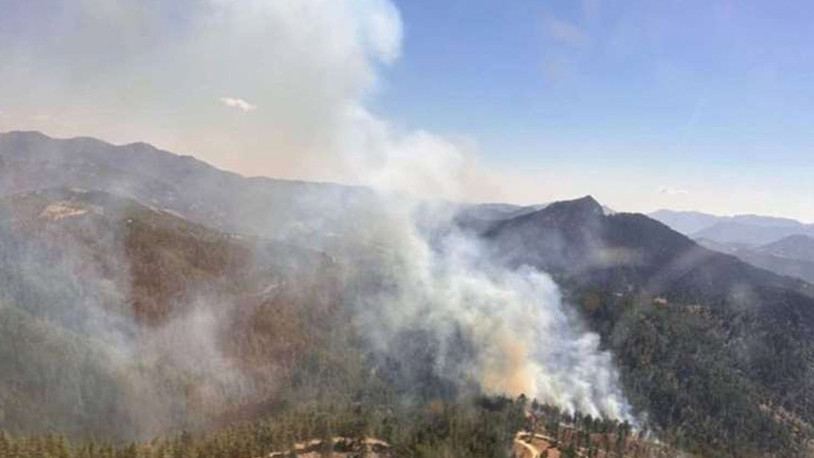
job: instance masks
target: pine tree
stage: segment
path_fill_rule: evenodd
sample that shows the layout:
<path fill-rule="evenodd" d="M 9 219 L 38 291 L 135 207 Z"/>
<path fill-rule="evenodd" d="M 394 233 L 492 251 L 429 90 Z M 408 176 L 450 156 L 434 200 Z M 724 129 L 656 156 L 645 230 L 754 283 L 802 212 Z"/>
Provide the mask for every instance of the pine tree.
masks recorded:
<path fill-rule="evenodd" d="M 573 442 L 571 442 L 563 454 L 563 457 L 568 458 L 576 458 L 577 455 L 575 446 Z"/>
<path fill-rule="evenodd" d="M 120 458 L 138 458 L 139 454 L 138 449 L 135 443 L 130 443 L 127 447 L 126 446 L 120 455 L 119 454 Z"/>
<path fill-rule="evenodd" d="M 12 444 L 11 438 L 7 435 L 5 431 L 0 431 L 0 458 L 12 458 L 11 452 Z"/>

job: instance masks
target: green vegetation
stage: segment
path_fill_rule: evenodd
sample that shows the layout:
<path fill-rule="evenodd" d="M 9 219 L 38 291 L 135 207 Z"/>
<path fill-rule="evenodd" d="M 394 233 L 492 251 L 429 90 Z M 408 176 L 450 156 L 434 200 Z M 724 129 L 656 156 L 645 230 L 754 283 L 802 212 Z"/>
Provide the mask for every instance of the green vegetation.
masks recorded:
<path fill-rule="evenodd" d="M 552 455 L 556 450 L 560 456 L 575 457 L 672 457 L 679 455 L 678 450 L 657 441 L 648 439 L 649 434 L 645 429 L 635 430 L 629 422 L 621 422 L 609 419 L 595 418 L 590 415 L 577 412 L 569 414 L 553 406 L 539 404 L 534 400 L 530 407 L 524 430 L 517 438 L 537 448 L 544 457 L 548 451 Z"/>
<path fill-rule="evenodd" d="M 514 434 L 523 424 L 523 404 L 508 399 L 497 398 L 450 404 L 439 402 L 418 406 L 340 404 L 318 405 L 307 402 L 286 408 L 263 421 L 245 422 L 213 432 L 202 434 L 181 433 L 175 436 L 142 443 L 116 444 L 92 441 L 73 443 L 60 434 L 25 437 L 12 437 L 6 434 L 0 435 L 0 458 L 24 457 L 65 458 L 245 458 L 265 456 L 273 452 L 289 452 L 298 443 L 337 436 L 347 438 L 351 449 L 366 438 L 375 438 L 388 443 L 391 456 L 497 458 L 510 456 Z"/>
<path fill-rule="evenodd" d="M 662 440 L 703 456 L 811 456 L 808 442 L 814 435 L 814 293 L 811 285 L 749 266 L 735 258 L 704 249 L 690 239 L 640 214 L 604 215 L 598 203 L 587 197 L 576 201 L 555 203 L 542 210 L 496 223 L 483 234 L 495 254 L 511 265 L 530 265 L 551 273 L 565 292 L 567 302 L 578 305 L 590 328 L 601 335 L 603 347 L 614 354 L 624 390 L 636 412 Z"/>
<path fill-rule="evenodd" d="M 786 348 L 785 353 L 764 353 L 759 351 L 795 337 L 784 334 L 792 327 L 772 327 L 771 322 L 756 319 L 751 311 L 732 312 L 722 308 L 712 308 L 666 303 L 644 303 L 629 297 L 614 297 L 593 292 L 585 295 L 584 302 L 597 305 L 583 309 L 615 355 L 629 399 L 639 412 L 647 412 L 647 419 L 661 439 L 682 449 L 706 456 L 756 456 L 771 452 L 791 456 L 803 455 L 805 440 L 814 432 L 809 425 L 793 412 L 805 412 L 807 402 L 796 397 L 779 397 L 780 387 L 770 385 L 773 380 L 798 380 L 795 390 L 789 390 L 790 396 L 811 391 L 811 380 L 793 373 L 805 360 L 794 355 L 810 350 L 811 345 L 799 340 L 796 348 Z M 765 360 L 771 354 L 772 361 Z"/>
<path fill-rule="evenodd" d="M 53 200 L 75 199 L 70 195 L 17 197 L 0 202 L 0 383 L 0 428 L 10 431 L 0 442 L 0 457 L 246 457 L 289 448 L 300 441 L 333 436 L 373 437 L 389 442 L 395 456 L 507 456 L 516 431 L 526 428 L 557 438 L 566 457 L 598 450 L 623 455 L 628 427 L 537 406 L 535 424 L 524 423 L 520 403 L 453 391 L 448 381 L 432 376 L 431 337 L 418 333 L 401 336 L 402 360 L 370 357 L 360 339 L 343 294 L 338 266 L 321 253 L 230 236 L 136 204 L 101 195 L 82 195 L 83 203 L 105 210 L 82 219 L 51 222 L 38 217 Z M 531 221 L 522 259 L 552 272 L 616 359 L 626 393 L 646 429 L 681 450 L 705 456 L 804 456 L 814 414 L 814 300 L 796 283 L 702 251 L 691 242 L 642 217 L 621 215 L 604 219 L 603 242 L 617 253 L 645 253 L 632 264 L 579 270 L 576 274 L 547 260 L 561 260 L 560 254 L 534 250 L 533 241 L 548 224 L 553 227 L 592 227 L 578 219 L 565 225 L 559 218 Z M 245 392 L 217 379 L 223 368 L 208 369 L 193 359 L 199 349 L 183 347 L 183 329 L 172 328 L 175 318 L 199 309 L 201 299 L 216 318 L 210 331 L 219 344 L 216 355 L 234 364 Z M 127 355 L 116 354 L 101 329 L 127 338 Z M 587 253 L 588 237 L 568 253 Z M 592 259 L 589 253 L 568 261 L 577 266 Z M 128 326 L 118 330 L 116 317 L 126 317 Z M 100 323 L 92 312 L 115 318 Z M 48 431 L 65 435 L 25 436 Z M 95 437 L 105 444 L 84 441 Z"/>

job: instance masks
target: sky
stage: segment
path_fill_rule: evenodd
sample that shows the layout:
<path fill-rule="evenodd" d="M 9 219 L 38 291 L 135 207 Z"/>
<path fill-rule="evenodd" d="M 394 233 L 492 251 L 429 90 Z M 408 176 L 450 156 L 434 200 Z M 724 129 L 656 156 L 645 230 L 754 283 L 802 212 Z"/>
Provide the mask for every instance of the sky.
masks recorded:
<path fill-rule="evenodd" d="M 616 210 L 641 211 L 670 208 L 725 214 L 752 213 L 786 216 L 814 222 L 814 49 L 813 4 L 807 1 L 625 0 L 174 0 L 0 0 L 0 131 L 35 129 L 60 137 L 93 136 L 117 143 L 144 141 L 175 152 L 194 155 L 217 166 L 245 174 L 391 186 L 430 195 L 464 200 L 538 203 L 590 194 Z"/>

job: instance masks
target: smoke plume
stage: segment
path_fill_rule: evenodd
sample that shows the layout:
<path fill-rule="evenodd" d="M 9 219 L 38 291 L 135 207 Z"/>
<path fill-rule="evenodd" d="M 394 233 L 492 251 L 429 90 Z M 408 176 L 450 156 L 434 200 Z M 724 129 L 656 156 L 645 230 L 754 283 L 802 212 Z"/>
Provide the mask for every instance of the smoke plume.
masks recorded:
<path fill-rule="evenodd" d="M 10 89 L 0 93 L 26 107 L 47 99 L 57 113 L 50 130 L 130 140 L 147 140 L 201 151 L 221 165 L 240 170 L 310 178 L 340 179 L 370 186 L 375 192 L 373 208 L 331 206 L 334 225 L 309 229 L 316 235 L 307 241 L 334 254 L 345 270 L 346 301 L 371 352 L 385 360 L 409 361 L 409 349 L 424 348 L 425 367 L 402 366 L 414 380 L 428 374 L 456 392 L 477 391 L 515 396 L 525 394 L 570 410 L 624 419 L 631 417 L 609 354 L 600 350 L 597 335 L 585 331 L 563 301 L 557 287 L 546 274 L 529 268 L 509 269 L 490 259 L 478 240 L 449 228 L 455 206 L 437 201 L 460 199 L 469 189 L 493 186 L 488 174 L 468 146 L 431 132 L 399 129 L 367 108 L 378 89 L 381 69 L 399 59 L 403 29 L 397 8 L 388 0 L 185 0 L 180 2 L 72 0 L 65 3 L 66 17 L 43 22 L 60 30 L 66 39 L 0 56 L 5 62 L 29 61 L 0 72 Z M 151 423 L 143 430 L 150 434 L 183 417 L 191 394 L 164 391 L 179 384 L 156 382 L 155 375 L 169 368 L 179 369 L 205 399 L 239 399 L 254 388 L 225 352 L 216 324 L 241 311 L 218 296 L 202 294 L 160 328 L 142 336 L 135 323 L 118 324 L 113 335 L 106 325 L 89 332 L 108 344 L 122 377 L 134 379 L 129 383 L 133 406 L 150 399 L 133 421 Z M 273 227 L 255 231 L 264 237 L 295 243 L 303 243 Z M 20 85 L 43 87 L 25 103 L 19 102 Z M 131 285 L 115 284 L 114 301 L 128 295 Z M 94 302 L 87 309 L 96 312 L 112 308 Z M 325 210 L 326 202 L 316 202 L 312 214 Z M 220 101 L 241 111 L 225 110 Z M 65 56 L 80 56 L 70 63 Z M 121 248 L 113 247 L 112 260 Z"/>
<path fill-rule="evenodd" d="M 374 252 L 350 268 L 355 272 L 354 280 L 367 286 L 351 288 L 362 293 L 352 297 L 362 332 L 379 355 L 404 363 L 408 370 L 421 374 L 400 374 L 416 384 L 425 383 L 426 371 L 459 394 L 471 391 L 513 396 L 525 395 L 570 411 L 580 411 L 594 416 L 632 420 L 630 409 L 618 383 L 618 377 L 610 354 L 599 349 L 599 336 L 584 329 L 579 319 L 563 301 L 557 285 L 544 273 L 528 267 L 510 269 L 490 258 L 482 242 L 469 234 L 449 229 L 449 207 L 423 203 L 383 193 L 379 195 L 383 212 L 364 223 L 375 228 L 365 236 L 365 247 Z M 417 351 L 430 359 L 417 366 L 410 361 L 416 358 Z M 411 336 L 417 336 L 419 343 L 411 342 Z"/>

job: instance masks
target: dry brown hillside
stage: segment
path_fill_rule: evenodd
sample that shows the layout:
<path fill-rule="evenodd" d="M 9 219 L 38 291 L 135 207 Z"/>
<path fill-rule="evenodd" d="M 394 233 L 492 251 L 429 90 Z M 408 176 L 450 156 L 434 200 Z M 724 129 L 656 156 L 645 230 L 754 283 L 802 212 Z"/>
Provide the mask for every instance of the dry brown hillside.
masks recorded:
<path fill-rule="evenodd" d="M 339 313 L 339 274 L 331 259 L 319 252 L 213 230 L 164 212 L 107 193 L 60 189 L 11 196 L 0 200 L 0 243 L 5 248 L 2 259 L 9 267 L 2 279 L 4 310 L 52 329 L 45 338 L 59 339 L 63 332 L 85 345 L 111 354 L 128 353 L 126 362 L 112 366 L 99 362 L 93 370 L 106 374 L 98 381 L 114 391 L 109 401 L 95 402 L 93 409 L 119 410 L 120 423 L 129 425 L 123 436 L 139 435 L 146 430 L 142 420 L 125 408 L 105 407 L 129 397 L 139 402 L 142 390 L 161 392 L 155 397 L 175 406 L 160 425 L 202 425 L 222 418 L 229 421 L 250 417 L 280 390 L 289 388 L 294 363 L 312 353 L 330 359 L 328 340 Z M 0 429 L 32 424 L 40 409 L 31 409 L 26 400 L 50 397 L 74 406 L 54 413 L 54 425 L 74 424 L 77 430 L 91 429 L 82 420 L 101 413 L 87 410 L 89 392 L 69 401 L 64 391 L 74 384 L 50 376 L 35 384 L 26 381 L 41 370 L 66 370 L 74 374 L 75 357 L 51 361 L 36 342 L 18 341 L 21 367 L 3 361 L 13 379 L 0 376 L 0 397 L 13 392 L 18 402 L 0 416 Z M 209 373 L 225 369 L 209 365 L 213 359 L 228 370 L 230 379 Z M 75 387 L 86 383 L 76 379 Z"/>

